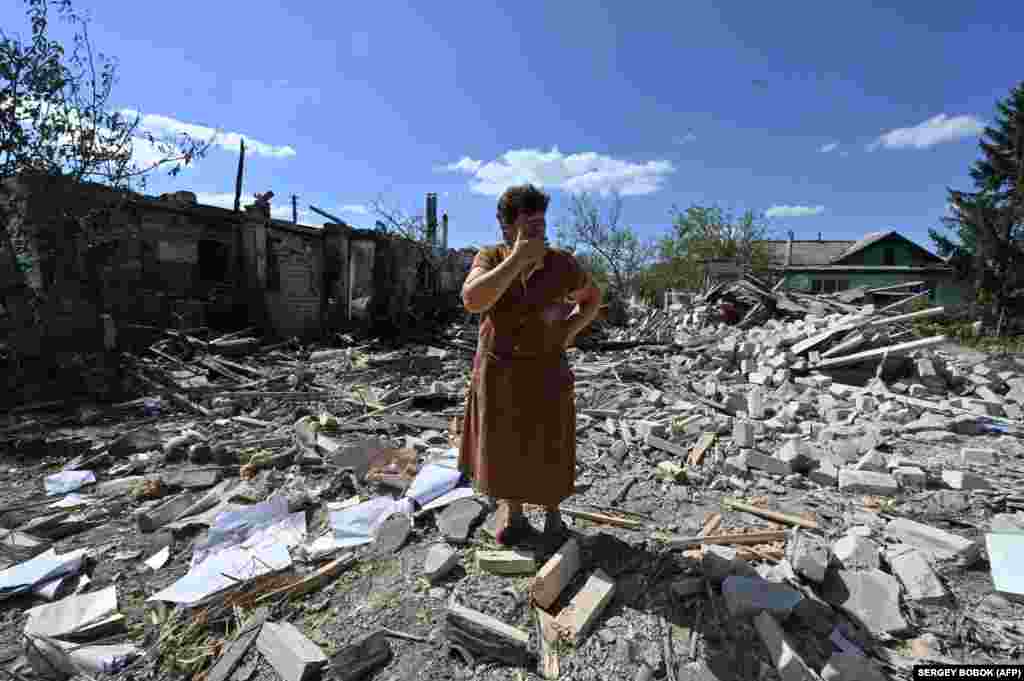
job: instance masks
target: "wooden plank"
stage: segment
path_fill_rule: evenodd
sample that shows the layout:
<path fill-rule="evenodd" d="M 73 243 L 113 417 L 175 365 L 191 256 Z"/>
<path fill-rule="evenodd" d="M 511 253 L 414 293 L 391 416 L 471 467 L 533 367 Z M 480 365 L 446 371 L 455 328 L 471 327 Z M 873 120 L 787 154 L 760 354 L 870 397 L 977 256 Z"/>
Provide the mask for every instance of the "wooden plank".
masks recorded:
<path fill-rule="evenodd" d="M 355 553 L 348 553 L 324 565 L 314 572 L 298 580 L 292 584 L 261 595 L 255 602 L 259 603 L 263 601 L 282 594 L 286 594 L 290 597 L 304 596 L 315 590 L 321 588 L 330 581 L 336 578 L 348 567 L 355 563 Z"/>
<path fill-rule="evenodd" d="M 692 466 L 701 465 L 706 452 L 714 442 L 718 433 L 703 433 L 698 441 L 690 452 L 687 463 Z"/>
<path fill-rule="evenodd" d="M 575 538 L 571 538 L 562 545 L 558 550 L 539 570 L 530 587 L 530 593 L 533 601 L 543 608 L 548 608 L 553 604 L 564 589 L 572 580 L 580 568 L 581 562 L 580 551 L 578 542 Z"/>
<path fill-rule="evenodd" d="M 477 568 L 497 574 L 516 575 L 534 573 L 536 569 L 536 562 L 534 556 L 513 550 L 502 550 L 498 551 L 477 551 L 475 555 Z"/>
<path fill-rule="evenodd" d="M 644 527 L 644 523 L 637 521 L 600 514 L 591 512 L 560 508 L 559 511 L 572 517 L 615 526 L 631 529 L 640 529 Z"/>
<path fill-rule="evenodd" d="M 439 418 L 435 416 L 403 416 L 396 414 L 387 414 L 379 418 L 385 423 L 392 423 L 401 426 L 408 426 L 412 428 L 423 428 L 431 430 L 447 430 L 449 422 L 447 419 Z"/>
<path fill-rule="evenodd" d="M 691 536 L 680 536 L 661 533 L 653 533 L 652 538 L 665 542 L 669 548 L 678 549 L 706 544 L 725 545 L 756 545 L 773 543 L 779 541 L 785 541 L 788 535 L 786 531 L 766 531 L 753 533 L 705 536 L 701 535 Z"/>
<path fill-rule="evenodd" d="M 944 307 L 936 307 L 914 312 L 908 313 L 891 317 L 885 317 L 869 321 L 866 326 L 875 327 L 887 325 L 899 322 L 904 322 L 941 315 L 945 313 Z"/>
<path fill-rule="evenodd" d="M 555 619 L 541 608 L 533 608 L 537 619 L 541 658 L 540 663 L 540 671 L 543 678 L 556 681 L 560 675 L 560 665 L 558 651 L 558 629 Z"/>
<path fill-rule="evenodd" d="M 270 611 L 266 608 L 259 608 L 236 638 L 209 671 L 206 677 L 206 681 L 227 681 L 239 663 L 258 636 L 264 623 Z"/>
<path fill-rule="evenodd" d="M 257 647 L 262 655 L 267 659 L 283 681 L 307 681 L 315 676 L 327 664 L 328 660 L 319 647 L 305 636 L 293 624 L 286 622 L 264 622 L 256 641 Z"/>
<path fill-rule="evenodd" d="M 737 500 L 727 498 L 722 502 L 725 507 L 750 513 L 766 519 L 785 524 L 798 526 L 810 529 L 816 529 L 819 527 L 817 522 L 799 516 L 773 511 L 741 502 Z"/>
<path fill-rule="evenodd" d="M 947 337 L 942 335 L 866 351 L 846 356 L 823 360 L 816 364 L 813 368 L 820 369 L 845 366 L 880 359 L 886 356 L 894 357 L 917 350 L 947 342 Z"/>
<path fill-rule="evenodd" d="M 599 619 L 604 609 L 612 599 L 615 591 L 615 583 L 604 571 L 596 568 L 581 589 L 556 618 L 556 624 L 561 636 L 574 645 L 579 645 L 584 637 Z"/>

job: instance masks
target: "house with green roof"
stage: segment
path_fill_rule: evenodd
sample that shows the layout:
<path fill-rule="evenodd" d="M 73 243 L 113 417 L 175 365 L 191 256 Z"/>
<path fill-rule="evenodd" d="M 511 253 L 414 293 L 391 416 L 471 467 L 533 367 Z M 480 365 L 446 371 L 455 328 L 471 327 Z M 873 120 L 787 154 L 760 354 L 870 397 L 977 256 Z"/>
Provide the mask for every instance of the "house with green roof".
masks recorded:
<path fill-rule="evenodd" d="M 870 232 L 858 241 L 828 240 L 797 240 L 793 239 L 765 242 L 769 253 L 770 268 L 777 277 L 784 279 L 786 288 L 814 293 L 833 293 L 856 288 L 878 289 L 913 282 L 921 282 L 916 288 L 930 290 L 929 301 L 937 305 L 954 305 L 966 301 L 971 287 L 968 282 L 958 280 L 954 270 L 944 259 L 895 231 Z M 884 297 L 885 292 L 877 292 L 877 296 Z"/>

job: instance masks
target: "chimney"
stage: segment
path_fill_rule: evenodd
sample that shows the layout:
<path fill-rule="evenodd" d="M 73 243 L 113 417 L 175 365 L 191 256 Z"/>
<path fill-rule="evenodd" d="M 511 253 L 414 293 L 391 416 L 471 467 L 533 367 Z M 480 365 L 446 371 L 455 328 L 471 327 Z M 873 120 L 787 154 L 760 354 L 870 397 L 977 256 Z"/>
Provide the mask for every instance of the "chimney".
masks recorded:
<path fill-rule="evenodd" d="M 427 241 L 431 246 L 436 245 L 437 237 L 437 193 L 427 193 L 426 198 L 426 235 Z"/>
<path fill-rule="evenodd" d="M 819 231 L 818 240 L 820 243 L 822 240 L 822 232 Z"/>
<path fill-rule="evenodd" d="M 446 211 L 442 216 L 442 249 L 447 253 L 448 245 L 448 215 Z"/>

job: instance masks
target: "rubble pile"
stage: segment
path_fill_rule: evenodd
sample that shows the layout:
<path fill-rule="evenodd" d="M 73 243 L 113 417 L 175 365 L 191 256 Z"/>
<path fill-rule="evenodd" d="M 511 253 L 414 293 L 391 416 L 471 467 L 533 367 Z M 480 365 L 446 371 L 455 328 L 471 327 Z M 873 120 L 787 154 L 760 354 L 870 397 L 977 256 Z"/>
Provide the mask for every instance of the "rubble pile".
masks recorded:
<path fill-rule="evenodd" d="M 695 321 L 696 308 L 650 314 L 623 337 L 570 351 L 577 396 L 577 493 L 561 506 L 569 531 L 513 550 L 494 544 L 495 501 L 478 495 L 457 469 L 457 447 L 476 329 L 455 324 L 425 344 L 394 347 L 377 339 L 338 336 L 335 347 L 311 348 L 294 341 L 267 346 L 248 329 L 219 339 L 177 331 L 123 361 L 131 385 L 146 390 L 136 401 L 65 409 L 35 404 L 0 417 L 0 669 L 23 678 L 271 679 L 454 678 L 509 679 L 908 679 L 915 664 L 1023 661 L 1024 577 L 1018 567 L 1024 557 L 1024 357 L 983 355 L 936 339 L 914 340 L 905 325 L 942 308 L 908 314 L 816 296 L 781 295 L 748 280 L 729 286 L 742 317 L 736 324 Z M 544 509 L 526 507 L 536 526 Z"/>

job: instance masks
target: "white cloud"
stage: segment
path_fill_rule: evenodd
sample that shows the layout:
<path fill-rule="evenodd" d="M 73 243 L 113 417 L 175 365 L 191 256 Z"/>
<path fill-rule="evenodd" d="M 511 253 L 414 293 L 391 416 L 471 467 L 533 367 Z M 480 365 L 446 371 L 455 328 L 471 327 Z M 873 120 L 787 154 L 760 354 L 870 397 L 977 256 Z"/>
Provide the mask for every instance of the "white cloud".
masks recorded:
<path fill-rule="evenodd" d="M 838 143 L 828 143 L 819 148 L 819 152 L 824 153 L 828 153 L 834 151 L 839 147 Z"/>
<path fill-rule="evenodd" d="M 696 140 L 697 136 L 693 132 L 689 132 L 685 135 L 681 136 L 677 136 L 673 138 L 673 143 L 679 145 L 687 144 Z"/>
<path fill-rule="evenodd" d="M 441 166 L 437 170 L 441 171 L 464 172 L 471 174 L 475 173 L 484 165 L 482 161 L 474 160 L 464 156 L 460 161 Z"/>
<path fill-rule="evenodd" d="M 466 158 L 440 169 L 472 175 L 470 187 L 474 193 L 498 197 L 508 186 L 529 183 L 542 187 L 552 187 L 574 193 L 594 192 L 604 196 L 615 190 L 625 196 L 650 194 L 659 190 L 666 176 L 674 172 L 676 168 L 668 161 L 629 162 L 592 152 L 565 155 L 554 146 L 549 153 L 536 149 L 507 150 L 499 159 L 487 162 Z"/>
<path fill-rule="evenodd" d="M 983 121 L 971 115 L 950 116 L 939 114 L 912 127 L 894 129 L 881 135 L 866 148 L 871 152 L 881 146 L 892 149 L 907 148 L 921 149 L 977 135 L 983 132 L 985 125 Z"/>
<path fill-rule="evenodd" d="M 822 214 L 826 208 L 822 205 L 814 206 L 788 205 L 773 205 L 763 213 L 767 218 L 788 217 L 804 217 L 818 215 Z"/>
<path fill-rule="evenodd" d="M 229 151 L 237 152 L 240 148 L 240 142 L 244 137 L 247 152 L 269 157 L 284 158 L 295 156 L 297 152 L 290 146 L 274 146 L 235 132 L 221 132 L 206 126 L 184 122 L 158 114 L 143 114 L 139 120 L 138 130 L 151 133 L 157 138 L 167 135 L 175 136 L 184 133 L 196 140 L 208 141 L 212 139 L 213 145 Z M 126 109 L 119 112 L 132 119 L 139 114 L 135 111 Z"/>

